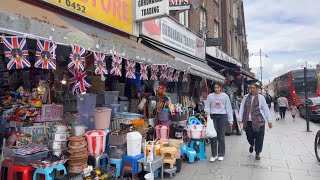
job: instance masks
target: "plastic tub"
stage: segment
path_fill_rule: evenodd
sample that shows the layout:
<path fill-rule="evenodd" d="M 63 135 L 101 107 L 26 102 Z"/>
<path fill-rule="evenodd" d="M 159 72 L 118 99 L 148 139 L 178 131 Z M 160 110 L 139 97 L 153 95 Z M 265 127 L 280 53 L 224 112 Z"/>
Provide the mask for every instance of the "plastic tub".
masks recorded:
<path fill-rule="evenodd" d="M 95 124 L 93 116 L 93 114 L 87 115 L 89 114 L 81 114 L 79 113 L 74 115 L 75 117 L 75 125 L 85 125 L 86 131 L 93 130 L 95 129 Z"/>
<path fill-rule="evenodd" d="M 119 91 L 106 91 L 104 95 L 105 100 L 105 104 L 107 105 L 112 104 L 118 104 Z"/>
<path fill-rule="evenodd" d="M 120 112 L 128 112 L 129 110 L 129 101 L 119 101 L 120 105 Z"/>
<path fill-rule="evenodd" d="M 102 108 L 96 108 L 94 112 L 94 119 L 95 125 L 95 129 L 108 129 L 110 126 L 110 122 L 112 109 L 104 107 L 100 107 Z"/>
<path fill-rule="evenodd" d="M 92 114 L 96 106 L 96 94 L 81 94 L 77 95 L 77 109 L 78 113 L 87 114 Z"/>
<path fill-rule="evenodd" d="M 93 156 L 98 156 L 103 154 L 105 149 L 106 143 L 106 137 L 107 133 L 105 131 L 99 130 L 94 130 L 86 132 L 87 147 L 90 155 Z"/>
<path fill-rule="evenodd" d="M 5 149 L 4 154 L 4 156 L 10 160 L 14 161 L 15 164 L 20 165 L 26 166 L 30 164 L 31 162 L 36 160 L 40 160 L 47 157 L 49 151 L 44 151 L 29 155 L 20 155 L 13 153 L 11 149 L 7 148 L 9 149 Z"/>
<path fill-rule="evenodd" d="M 131 132 L 127 133 L 127 155 L 130 156 L 136 156 L 140 154 L 141 154 L 142 140 L 142 135 L 138 132 Z"/>
<path fill-rule="evenodd" d="M 158 117 L 160 121 L 169 121 L 170 119 L 170 113 L 169 109 L 164 109 L 159 112 L 158 113 Z"/>
<path fill-rule="evenodd" d="M 123 83 L 112 83 L 112 91 L 118 91 L 119 92 L 119 96 L 124 96 L 125 92 L 125 84 Z"/>
<path fill-rule="evenodd" d="M 109 147 L 109 151 L 108 153 L 110 157 L 110 158 L 121 159 L 127 154 L 127 146 L 125 143 L 124 145 L 118 146 L 111 146 Z"/>
<path fill-rule="evenodd" d="M 187 134 L 189 138 L 196 139 L 202 139 L 206 137 L 206 130 L 204 125 L 188 125 L 187 130 Z"/>
<path fill-rule="evenodd" d="M 120 111 L 120 106 L 122 105 L 118 104 L 109 104 L 107 107 L 111 108 L 112 110 L 111 118 L 113 119 L 115 117 L 115 113 L 119 113 Z"/>
<path fill-rule="evenodd" d="M 110 132 L 109 140 L 109 144 L 112 146 L 118 146 L 123 145 L 127 143 L 127 139 L 126 138 L 128 131 L 121 130 L 118 130 Z"/>

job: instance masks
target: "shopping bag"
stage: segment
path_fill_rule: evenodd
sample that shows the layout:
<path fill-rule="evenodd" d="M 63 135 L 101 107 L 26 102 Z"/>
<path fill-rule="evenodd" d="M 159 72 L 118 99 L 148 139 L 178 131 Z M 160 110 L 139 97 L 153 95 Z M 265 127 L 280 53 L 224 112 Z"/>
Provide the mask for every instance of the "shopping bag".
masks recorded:
<path fill-rule="evenodd" d="M 217 137 L 217 133 L 215 129 L 213 121 L 210 116 L 209 114 L 207 117 L 207 122 L 206 133 L 207 137 L 212 138 Z"/>

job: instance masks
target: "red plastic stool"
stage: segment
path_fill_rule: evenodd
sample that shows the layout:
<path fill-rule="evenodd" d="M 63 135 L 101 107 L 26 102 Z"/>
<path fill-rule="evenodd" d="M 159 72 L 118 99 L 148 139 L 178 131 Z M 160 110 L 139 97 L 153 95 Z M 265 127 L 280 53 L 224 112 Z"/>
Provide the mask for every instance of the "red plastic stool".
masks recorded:
<path fill-rule="evenodd" d="M 7 180 L 8 174 L 9 174 L 9 170 L 13 165 L 14 167 L 14 162 L 10 160 L 6 159 L 4 161 L 3 160 L 1 164 L 0 175 L 0 180 Z"/>
<path fill-rule="evenodd" d="M 32 165 L 26 166 L 19 165 L 15 165 L 13 166 L 9 169 L 9 173 L 8 180 L 14 180 L 14 175 L 16 175 L 18 173 L 22 173 L 22 179 L 20 180 L 32 180 L 33 173 L 35 170 L 36 169 L 31 166 Z"/>

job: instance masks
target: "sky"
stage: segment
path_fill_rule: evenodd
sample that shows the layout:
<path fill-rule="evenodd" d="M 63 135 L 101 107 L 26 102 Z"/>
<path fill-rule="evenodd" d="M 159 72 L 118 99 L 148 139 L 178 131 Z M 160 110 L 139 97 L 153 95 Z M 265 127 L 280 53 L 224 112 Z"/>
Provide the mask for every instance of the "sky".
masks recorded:
<path fill-rule="evenodd" d="M 306 60 L 308 63 L 308 68 L 315 68 L 316 64 L 320 63 L 320 12 L 318 9 L 320 6 L 320 0 L 244 0 L 244 7 L 247 37 L 249 52 L 251 54 L 249 61 L 249 65 L 260 81 L 260 60 L 259 51 L 261 47 L 262 52 L 263 82 L 271 81 L 276 77 L 293 69 L 298 69 L 306 66 Z"/>

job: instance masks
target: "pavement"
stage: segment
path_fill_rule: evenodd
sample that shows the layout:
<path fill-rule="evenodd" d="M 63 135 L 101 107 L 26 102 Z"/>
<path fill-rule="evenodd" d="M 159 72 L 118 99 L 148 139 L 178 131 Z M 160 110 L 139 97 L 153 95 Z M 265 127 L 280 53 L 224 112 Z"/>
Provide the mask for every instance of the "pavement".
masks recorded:
<path fill-rule="evenodd" d="M 230 136 L 226 136 L 226 155 L 224 161 L 211 163 L 209 161 L 211 154 L 210 145 L 207 145 L 207 160 L 204 162 L 197 161 L 191 165 L 186 161 L 183 163 L 181 172 L 176 175 L 173 179 L 182 180 L 266 180 L 320 180 L 320 164 L 317 160 L 314 153 L 314 139 L 317 132 L 320 128 L 320 124 L 315 124 L 310 121 L 310 130 L 313 132 L 306 132 L 306 120 L 299 117 L 293 122 L 290 112 L 287 112 L 286 120 L 276 121 L 273 122 L 274 127 L 270 130 L 268 127 L 266 130 L 263 150 L 260 155 L 262 160 L 256 162 L 254 155 L 249 153 L 249 146 L 245 135 L 240 136 L 234 135 Z"/>

